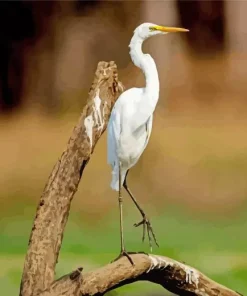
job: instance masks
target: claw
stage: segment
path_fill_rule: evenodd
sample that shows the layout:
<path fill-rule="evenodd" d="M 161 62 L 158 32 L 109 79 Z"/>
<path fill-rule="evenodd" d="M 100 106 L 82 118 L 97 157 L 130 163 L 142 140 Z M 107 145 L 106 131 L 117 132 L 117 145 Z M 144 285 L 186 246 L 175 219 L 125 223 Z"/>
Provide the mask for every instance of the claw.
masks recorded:
<path fill-rule="evenodd" d="M 143 233 L 142 240 L 144 243 L 145 237 L 146 232 L 147 232 L 149 241 L 150 249 L 152 253 L 152 240 L 154 240 L 155 244 L 159 247 L 158 243 L 157 242 L 156 237 L 154 233 L 153 229 L 150 222 L 147 217 L 144 216 L 142 221 L 138 222 L 140 223 L 135 223 L 134 226 L 137 227 L 141 225 L 143 225 Z"/>
<path fill-rule="evenodd" d="M 111 262 L 111 263 L 116 261 L 120 259 L 120 258 L 124 256 L 127 257 L 127 258 L 133 266 L 134 265 L 135 265 L 132 259 L 129 255 L 132 254 L 137 254 L 133 252 L 129 252 L 129 253 L 124 250 L 122 250 L 117 258 L 112 261 Z"/>

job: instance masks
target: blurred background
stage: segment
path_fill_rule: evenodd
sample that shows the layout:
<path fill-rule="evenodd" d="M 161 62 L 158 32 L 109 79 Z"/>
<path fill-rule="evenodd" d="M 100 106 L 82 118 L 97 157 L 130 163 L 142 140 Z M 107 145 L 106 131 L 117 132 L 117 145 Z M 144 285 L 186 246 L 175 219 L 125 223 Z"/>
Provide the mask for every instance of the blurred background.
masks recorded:
<path fill-rule="evenodd" d="M 154 253 L 173 257 L 197 268 L 215 280 L 243 294 L 247 294 L 247 241 L 246 237 L 247 221 L 246 217 L 247 205 L 247 96 L 246 70 L 247 66 L 247 44 L 246 1 L 174 1 L 82 1 L 74 0 L 70 1 L 0 1 L 0 161 L 1 167 L 0 190 L 0 287 L 8 295 L 18 293 L 21 274 L 29 236 L 38 201 L 52 168 L 61 154 L 84 106 L 98 61 L 114 60 L 118 66 L 120 79 L 127 88 L 144 85 L 144 77 L 140 70 L 134 67 L 129 57 L 128 46 L 133 31 L 142 21 L 191 29 L 188 34 L 170 34 L 149 39 L 144 45 L 144 51 L 149 53 L 155 58 L 160 76 L 161 92 L 155 115 L 152 137 L 145 153 L 128 177 L 130 187 L 151 218 L 160 246 L 154 249 Z M 74 198 L 57 269 L 57 277 L 81 266 L 88 270 L 107 263 L 119 254 L 119 225 L 117 195 L 110 188 L 111 171 L 106 162 L 106 133 L 99 142 L 82 178 L 79 189 Z M 141 218 L 126 194 L 124 209 L 125 223 L 125 237 L 127 250 L 149 252 L 148 243 L 141 244 L 141 230 L 131 226 Z M 119 295 L 164 295 L 163 289 L 149 283 L 137 283 L 117 290 Z"/>

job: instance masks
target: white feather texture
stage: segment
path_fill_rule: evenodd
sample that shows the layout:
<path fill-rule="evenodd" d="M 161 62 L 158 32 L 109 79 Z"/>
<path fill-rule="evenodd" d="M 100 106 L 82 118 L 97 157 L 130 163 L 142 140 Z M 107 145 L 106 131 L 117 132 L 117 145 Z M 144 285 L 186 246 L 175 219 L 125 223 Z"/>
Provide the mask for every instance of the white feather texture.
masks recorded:
<path fill-rule="evenodd" d="M 153 113 L 155 109 L 159 96 L 159 78 L 155 62 L 151 56 L 142 52 L 142 42 L 153 35 L 162 34 L 165 32 L 150 30 L 150 27 L 157 25 L 146 22 L 135 29 L 134 34 L 129 45 L 131 58 L 134 64 L 142 70 L 146 79 L 146 86 L 143 88 L 132 88 L 122 93 L 115 104 L 110 117 L 108 127 L 108 162 L 112 167 L 112 180 L 111 185 L 112 189 L 118 191 L 119 189 L 119 163 L 121 163 L 121 185 L 122 187 L 127 171 L 136 164 L 147 145 L 149 140 L 152 128 Z"/>

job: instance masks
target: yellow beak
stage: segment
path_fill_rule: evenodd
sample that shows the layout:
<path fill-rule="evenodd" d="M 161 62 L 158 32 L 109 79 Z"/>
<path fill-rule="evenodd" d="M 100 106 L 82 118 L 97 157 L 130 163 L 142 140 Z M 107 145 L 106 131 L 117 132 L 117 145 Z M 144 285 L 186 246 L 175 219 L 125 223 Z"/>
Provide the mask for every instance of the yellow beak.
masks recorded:
<path fill-rule="evenodd" d="M 182 32 L 186 32 L 190 31 L 188 29 L 173 27 L 156 26 L 155 26 L 154 25 L 155 30 L 159 30 L 160 31 L 169 33 Z"/>

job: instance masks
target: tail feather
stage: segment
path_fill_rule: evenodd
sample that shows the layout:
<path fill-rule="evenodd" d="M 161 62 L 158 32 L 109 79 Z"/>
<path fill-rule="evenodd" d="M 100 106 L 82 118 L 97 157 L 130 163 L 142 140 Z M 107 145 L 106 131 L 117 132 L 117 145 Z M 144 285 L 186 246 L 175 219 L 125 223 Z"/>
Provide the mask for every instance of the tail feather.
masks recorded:
<path fill-rule="evenodd" d="M 114 167 L 113 172 L 112 170 L 112 175 L 111 188 L 116 191 L 119 191 L 119 176 L 118 167 Z M 124 182 L 127 171 L 122 169 L 121 176 L 121 188 L 123 184 L 123 182 Z"/>

